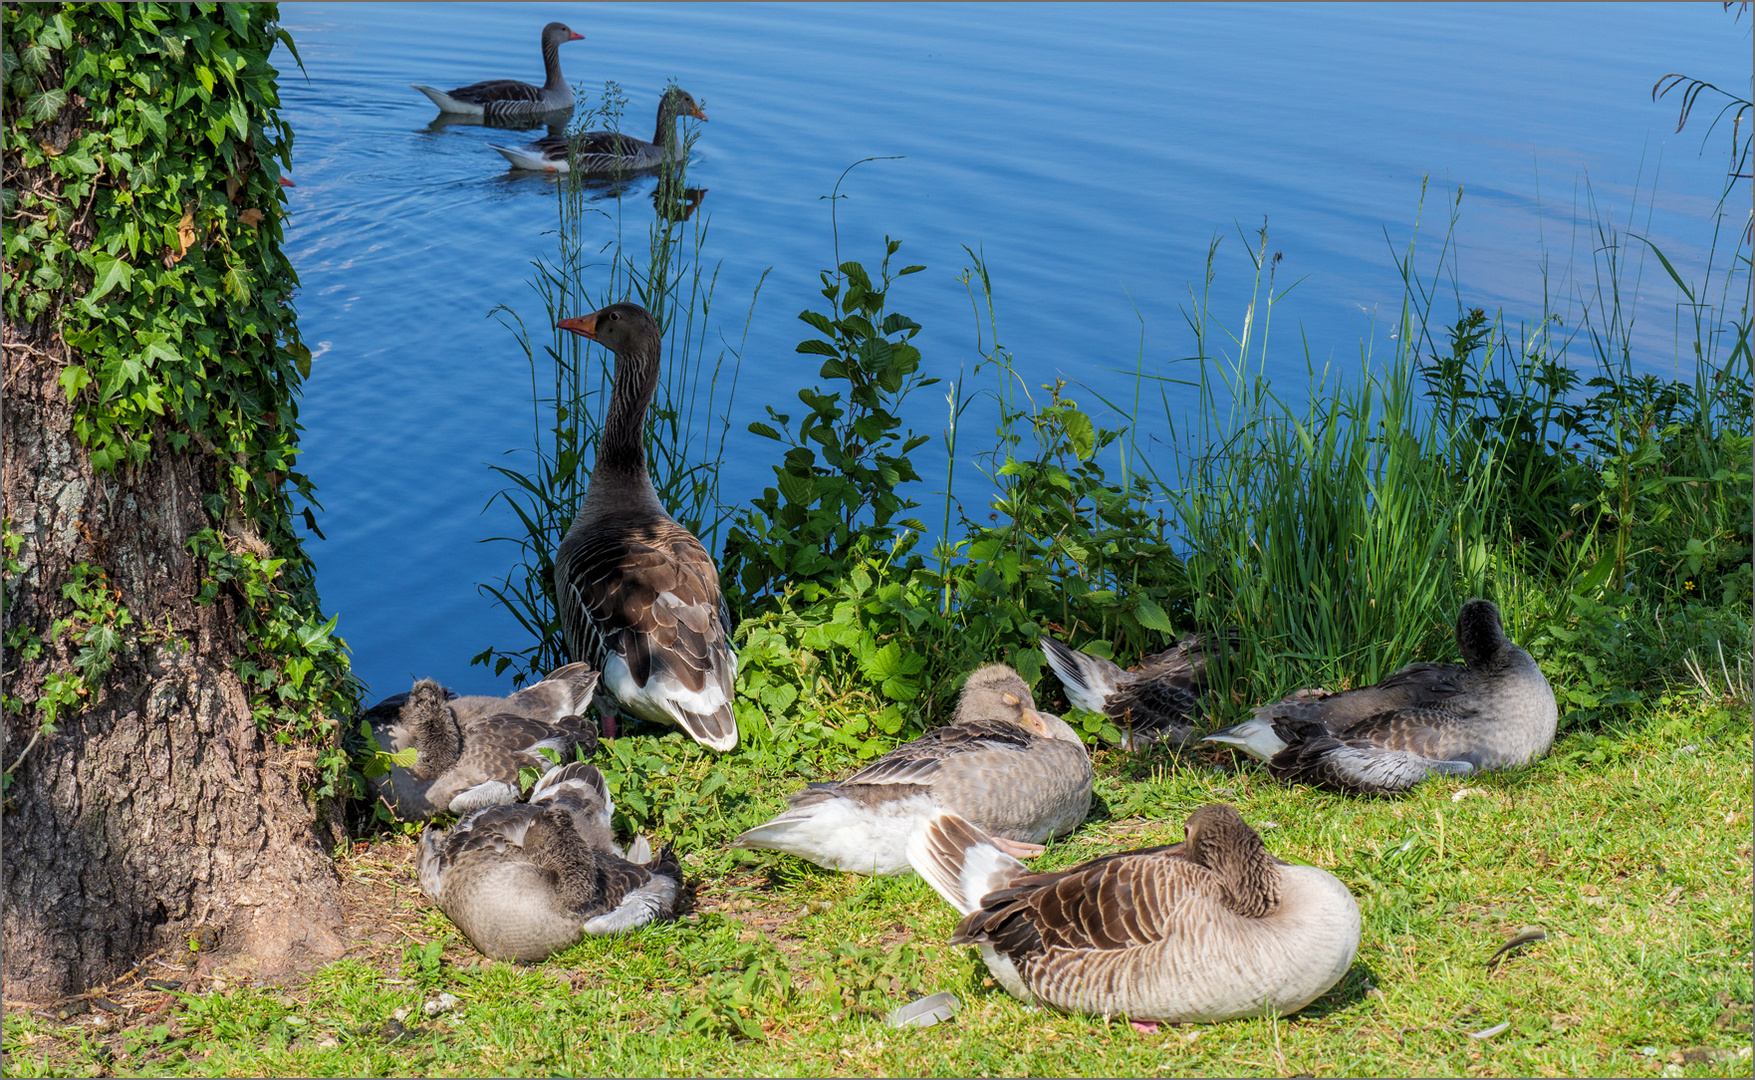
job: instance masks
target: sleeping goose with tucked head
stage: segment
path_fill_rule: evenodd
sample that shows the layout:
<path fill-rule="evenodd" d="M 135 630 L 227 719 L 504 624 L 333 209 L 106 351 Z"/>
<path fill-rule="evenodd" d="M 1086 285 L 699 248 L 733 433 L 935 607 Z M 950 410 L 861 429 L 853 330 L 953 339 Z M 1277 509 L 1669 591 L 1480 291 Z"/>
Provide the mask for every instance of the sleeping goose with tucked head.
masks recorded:
<path fill-rule="evenodd" d="M 737 745 L 737 729 L 732 705 L 736 658 L 730 644 L 731 623 L 715 564 L 699 540 L 667 514 L 650 479 L 642 440 L 644 421 L 660 372 L 661 333 L 651 314 L 635 303 L 617 303 L 591 315 L 560 320 L 558 327 L 603 344 L 617 357 L 613 387 L 587 492 L 555 558 L 555 588 L 566 654 L 603 672 L 601 689 L 624 715 L 679 727 L 698 742 L 722 753 Z"/>
<path fill-rule="evenodd" d="M 547 680 L 508 698 L 455 697 L 433 680 L 420 680 L 409 693 L 380 703 L 364 715 L 381 750 L 392 755 L 413 749 L 416 757 L 410 765 L 392 763 L 387 773 L 373 779 L 379 794 L 400 820 L 421 820 L 438 813 L 462 814 L 481 807 L 513 802 L 519 797 L 519 770 L 525 767 L 547 768 L 552 762 L 541 752 L 548 749 L 566 760 L 594 753 L 598 742 L 597 726 L 580 714 L 590 701 L 597 674 L 585 665 L 569 665 Z M 400 699 L 393 712 L 387 706 Z"/>
<path fill-rule="evenodd" d="M 1456 618 L 1456 639 L 1466 665 L 1415 662 L 1373 686 L 1336 693 L 1301 691 L 1282 701 L 1258 707 L 1251 719 L 1214 732 L 1205 740 L 1228 744 L 1261 761 L 1275 777 L 1358 794 L 1402 793 L 1432 774 L 1463 775 L 1524 765 L 1547 751 L 1555 736 L 1558 709 L 1551 689 L 1532 656 L 1506 638 L 1496 605 L 1476 598 L 1465 603 Z"/>
<path fill-rule="evenodd" d="M 1109 660 L 1074 649 L 1045 634 L 1040 641 L 1048 662 L 1062 682 L 1069 702 L 1078 708 L 1110 716 L 1123 734 L 1123 749 L 1137 749 L 1156 741 L 1180 746 L 1196 739 L 1201 716 L 1200 697 L 1206 686 L 1206 642 L 1201 634 L 1188 634 L 1172 648 L 1144 658 L 1127 670 Z"/>
<path fill-rule="evenodd" d="M 731 846 L 788 852 L 827 868 L 866 874 L 895 875 L 908 871 L 907 843 L 922 821 L 944 808 L 961 814 L 990 831 L 995 845 L 1015 856 L 1029 857 L 1042 852 L 1041 842 L 1074 830 L 1089 813 L 1093 780 L 1091 761 L 1077 734 L 1060 718 L 1035 710 L 1028 685 L 1007 665 L 990 665 L 970 675 L 960 695 L 955 721 L 891 751 L 840 782 L 812 784 L 787 799 L 791 806 L 775 818 L 740 835 Z"/>
<path fill-rule="evenodd" d="M 649 143 L 619 132 L 605 131 L 587 132 L 571 141 L 565 134 L 554 134 L 519 147 L 509 147 L 490 143 L 486 145 L 506 158 L 513 168 L 594 176 L 621 177 L 679 161 L 682 153 L 676 138 L 676 118 L 683 115 L 706 121 L 706 115 L 687 92 L 672 85 L 663 95 L 659 104 L 654 139 Z"/>
<path fill-rule="evenodd" d="M 937 815 L 911 839 L 907 852 L 915 868 L 963 917 L 950 943 L 976 945 L 995 980 L 1016 998 L 1067 1012 L 1122 1016 L 1145 1022 L 1209 1022 L 1298 1011 L 1330 988 L 1347 972 L 1358 950 L 1361 923 L 1357 905 L 1345 885 L 1323 869 L 1284 863 L 1268 854 L 1259 837 L 1231 806 L 1211 803 L 1188 818 L 1184 843 L 1107 855 L 1060 872 L 1034 873 L 993 845 L 982 831 L 950 812 Z"/>
<path fill-rule="evenodd" d="M 683 876 L 673 850 L 667 845 L 654 860 L 644 838 L 638 838 L 625 854 L 614 847 L 610 832 L 611 802 L 601 773 L 587 762 L 551 768 L 533 789 L 529 803 L 492 807 L 469 814 L 448 830 L 427 826 L 416 858 L 420 887 L 480 951 L 496 960 L 538 961 L 591 935 L 613 934 L 676 914 L 682 897 Z"/>
<path fill-rule="evenodd" d="M 488 121 L 526 118 L 533 115 L 572 109 L 575 95 L 561 72 L 558 49 L 561 44 L 584 39 L 581 35 L 560 22 L 550 22 L 542 31 L 541 44 L 546 76 L 544 84 L 539 87 L 511 79 L 489 80 L 446 91 L 420 84 L 411 84 L 412 88 L 424 93 L 442 112 L 483 118 Z"/>

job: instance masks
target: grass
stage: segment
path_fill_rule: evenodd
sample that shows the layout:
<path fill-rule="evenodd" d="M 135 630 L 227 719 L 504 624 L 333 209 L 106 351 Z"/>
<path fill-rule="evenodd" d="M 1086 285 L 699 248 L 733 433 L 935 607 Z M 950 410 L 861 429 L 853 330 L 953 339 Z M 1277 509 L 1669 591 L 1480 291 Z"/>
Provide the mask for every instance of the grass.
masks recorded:
<path fill-rule="evenodd" d="M 1748 703 L 1680 686 L 1619 731 L 1565 736 L 1550 756 L 1524 772 L 1426 784 L 1407 800 L 1366 802 L 1278 784 L 1215 753 L 1098 754 L 1100 811 L 1043 861 L 1061 867 L 1104 852 L 1179 839 L 1181 818 L 1208 800 L 1237 804 L 1279 856 L 1330 867 L 1358 896 L 1366 928 L 1358 961 L 1337 987 L 1297 1016 L 1140 1033 L 1118 1019 L 1065 1016 L 1024 1006 L 994 987 L 972 949 L 943 946 L 956 917 L 918 878 L 874 879 L 828 873 L 781 855 L 726 853 L 723 841 L 776 808 L 795 780 L 779 770 L 737 778 L 761 794 L 709 819 L 685 864 L 697 888 L 696 910 L 680 921 L 613 940 L 592 940 L 529 968 L 482 960 L 412 886 L 410 841 L 384 838 L 340 858 L 352 909 L 375 926 L 354 955 L 293 986 L 166 993 L 117 987 L 107 1000 L 134 1007 L 67 1018 L 15 1009 L 7 1015 L 4 1042 L 7 1075 L 664 1075 L 1067 1075 L 1293 1074 L 1750 1075 L 1751 771 Z M 892 1030 L 877 1017 L 914 996 L 949 989 L 964 1002 L 957 1019 L 929 1030 Z M 1496 948 L 1529 924 L 1549 935 L 1487 966 Z M 686 769 L 690 756 L 673 735 L 654 748 Z M 422 1005 L 453 994 L 457 1007 L 429 1019 Z M 1488 1039 L 1469 1035 L 1508 1023 Z"/>

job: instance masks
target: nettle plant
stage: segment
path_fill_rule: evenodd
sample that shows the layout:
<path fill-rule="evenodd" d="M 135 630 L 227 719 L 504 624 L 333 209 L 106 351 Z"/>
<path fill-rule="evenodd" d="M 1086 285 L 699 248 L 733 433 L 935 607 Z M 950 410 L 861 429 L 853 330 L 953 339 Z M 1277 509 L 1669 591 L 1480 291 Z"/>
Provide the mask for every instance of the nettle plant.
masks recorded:
<path fill-rule="evenodd" d="M 741 601 L 771 597 L 790 585 L 811 600 L 839 580 L 861 551 L 886 545 L 900 529 L 923 530 L 918 519 L 898 516 L 920 504 L 897 489 L 919 479 L 909 455 L 930 437 L 902 431 L 899 414 L 910 393 L 940 380 L 920 375 L 921 353 L 911 342 L 921 326 L 903 314 L 887 310 L 887 296 L 895 279 L 926 269 L 918 264 L 890 270 L 901 243 L 889 238 L 876 282 L 860 262 L 843 262 L 836 274 L 822 273 L 822 294 L 830 303 L 829 314 L 806 310 L 798 317 L 822 335 L 799 343 L 797 353 L 824 356 L 819 377 L 846 385 L 842 390 L 800 389 L 797 397 L 807 408 L 794 431 L 791 415 L 767 408 L 769 422 L 752 422 L 748 430 L 786 446 L 782 463 L 775 466 L 776 486 L 767 488 L 737 520 L 728 537 L 721 574 Z"/>

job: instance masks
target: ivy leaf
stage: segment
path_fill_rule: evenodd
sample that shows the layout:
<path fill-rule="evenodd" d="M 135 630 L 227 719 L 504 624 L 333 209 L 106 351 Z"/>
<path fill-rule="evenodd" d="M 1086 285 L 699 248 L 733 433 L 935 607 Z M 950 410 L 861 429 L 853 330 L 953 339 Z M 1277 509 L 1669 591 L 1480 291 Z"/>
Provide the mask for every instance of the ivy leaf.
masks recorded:
<path fill-rule="evenodd" d="M 1069 442 L 1080 461 L 1089 461 L 1094 454 L 1096 438 L 1094 424 L 1086 414 L 1076 409 L 1067 409 L 1062 418 Z"/>
<path fill-rule="evenodd" d="M 85 299 L 93 302 L 103 297 L 119 285 L 126 286 L 130 281 L 134 268 L 125 261 L 100 252 L 94 258 L 96 270 L 92 287 L 87 293 Z"/>

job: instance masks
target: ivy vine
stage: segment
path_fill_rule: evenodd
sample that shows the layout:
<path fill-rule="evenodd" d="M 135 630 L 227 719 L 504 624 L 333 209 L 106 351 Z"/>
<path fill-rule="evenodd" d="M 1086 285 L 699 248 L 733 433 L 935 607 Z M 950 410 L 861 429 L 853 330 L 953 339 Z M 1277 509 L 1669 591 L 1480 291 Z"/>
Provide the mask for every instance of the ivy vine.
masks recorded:
<path fill-rule="evenodd" d="M 276 70 L 267 60 L 278 42 L 298 60 L 292 37 L 277 25 L 277 5 L 259 3 L 7 4 L 0 72 L 4 87 L 3 312 L 13 322 L 36 324 L 39 343 L 58 335 L 70 348 L 57 380 L 74 408 L 74 431 L 99 473 L 139 465 L 167 449 L 214 458 L 220 489 L 204 500 L 212 525 L 189 542 L 205 571 L 203 601 L 230 587 L 238 596 L 251 651 L 236 668 L 250 690 L 257 719 L 283 742 L 306 738 L 321 745 L 324 793 L 345 771 L 333 717 L 353 712 L 358 694 L 333 620 L 322 617 L 311 566 L 294 529 L 295 497 L 306 525 L 316 532 L 313 486 L 294 466 L 298 448 L 297 398 L 312 359 L 299 337 L 292 300 L 299 279 L 281 247 L 285 197 L 279 180 L 290 163 L 292 132 L 280 115 Z"/>

